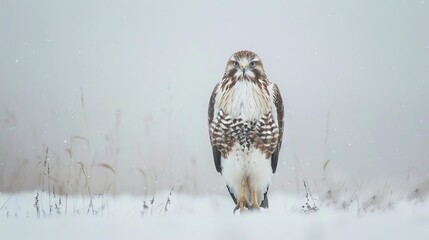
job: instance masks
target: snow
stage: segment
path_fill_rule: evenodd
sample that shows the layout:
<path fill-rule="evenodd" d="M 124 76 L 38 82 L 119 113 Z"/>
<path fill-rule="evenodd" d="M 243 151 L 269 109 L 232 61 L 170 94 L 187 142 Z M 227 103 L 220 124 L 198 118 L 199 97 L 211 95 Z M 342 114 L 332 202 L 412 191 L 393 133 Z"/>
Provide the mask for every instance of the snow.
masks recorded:
<path fill-rule="evenodd" d="M 109 239 L 269 239 L 424 239 L 429 239 L 429 203 L 400 200 L 392 208 L 365 213 L 357 207 L 351 207 L 346 211 L 320 205 L 320 212 L 309 214 L 301 214 L 300 207 L 303 202 L 303 197 L 273 192 L 270 197 L 270 210 L 232 214 L 233 204 L 228 195 L 191 195 L 173 192 L 170 198 L 170 203 L 164 212 L 165 203 L 169 197 L 169 191 L 154 194 L 154 204 L 150 204 L 151 197 L 127 195 L 111 196 L 94 196 L 94 207 L 99 213 L 95 216 L 88 214 L 84 207 L 90 198 L 82 196 L 69 197 L 69 209 L 67 214 L 47 216 L 38 218 L 34 207 L 35 193 L 20 193 L 12 196 L 0 211 L 0 239 Z M 12 195 L 0 194 L 0 207 Z M 47 194 L 43 192 L 44 199 L 39 199 L 47 206 L 48 199 Z M 73 214 L 72 207 L 76 210 L 81 207 L 80 214 Z M 144 200 L 149 207 L 142 213 Z M 61 211 L 64 211 L 64 200 Z M 102 209 L 103 204 L 109 206 Z M 50 201 L 54 202 L 53 196 Z"/>

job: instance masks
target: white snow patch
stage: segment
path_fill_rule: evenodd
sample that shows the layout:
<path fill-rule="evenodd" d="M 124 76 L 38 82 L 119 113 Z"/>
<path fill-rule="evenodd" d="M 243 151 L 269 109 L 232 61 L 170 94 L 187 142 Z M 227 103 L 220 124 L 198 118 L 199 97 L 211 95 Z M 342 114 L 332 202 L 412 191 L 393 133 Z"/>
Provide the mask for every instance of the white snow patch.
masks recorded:
<path fill-rule="evenodd" d="M 152 196 L 147 197 L 127 195 L 105 197 L 109 202 L 109 210 L 100 211 L 98 216 L 88 215 L 83 211 L 79 214 L 73 215 L 73 208 L 78 208 L 81 203 L 84 207 L 88 201 L 88 197 L 69 197 L 68 202 L 69 211 L 67 215 L 41 217 L 37 218 L 34 206 L 35 193 L 24 193 L 13 195 L 0 211 L 0 239 L 61 239 L 65 240 L 104 239 L 233 239 L 342 239 L 429 239 L 429 204 L 425 203 L 398 202 L 393 209 L 363 214 L 351 208 L 347 211 L 337 210 L 322 206 L 317 214 L 302 215 L 299 210 L 303 201 L 302 197 L 293 196 L 280 193 L 271 193 L 270 198 L 270 210 L 232 215 L 233 204 L 228 195 L 216 195 L 198 196 L 173 193 L 170 198 L 171 203 L 165 213 L 164 208 L 169 192 L 155 194 L 153 209 L 150 203 Z M 0 194 L 0 208 L 6 201 L 11 194 Z M 100 197 L 94 197 L 94 205 L 97 209 L 100 205 Z M 148 206 L 147 212 L 142 216 L 143 200 Z M 47 206 L 48 200 L 44 194 L 43 204 Z M 63 198 L 63 210 L 65 203 Z"/>

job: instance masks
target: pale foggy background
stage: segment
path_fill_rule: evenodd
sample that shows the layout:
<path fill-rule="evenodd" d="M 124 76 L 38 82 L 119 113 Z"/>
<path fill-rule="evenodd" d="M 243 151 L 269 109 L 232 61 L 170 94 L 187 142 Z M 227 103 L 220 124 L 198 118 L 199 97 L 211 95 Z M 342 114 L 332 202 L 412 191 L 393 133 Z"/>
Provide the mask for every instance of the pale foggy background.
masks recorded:
<path fill-rule="evenodd" d="M 218 192 L 226 194 L 221 176 L 215 171 L 207 131 L 207 105 L 212 89 L 221 78 L 227 60 L 234 51 L 245 49 L 253 50 L 262 58 L 268 77 L 279 85 L 286 107 L 286 129 L 278 170 L 273 179 L 273 190 L 296 191 L 305 177 L 313 186 L 347 184 L 352 187 L 364 183 L 380 183 L 402 188 L 412 181 L 418 184 L 429 179 L 429 1 L 280 1 L 276 2 L 224 1 L 31 1 L 1 0 L 0 9 L 0 191 L 30 190 L 38 188 L 44 168 L 45 148 L 49 148 L 50 175 L 63 192 L 67 183 L 82 181 L 79 161 L 84 164 L 93 192 L 124 191 L 135 193 L 173 187 L 179 190 L 202 193 Z"/>

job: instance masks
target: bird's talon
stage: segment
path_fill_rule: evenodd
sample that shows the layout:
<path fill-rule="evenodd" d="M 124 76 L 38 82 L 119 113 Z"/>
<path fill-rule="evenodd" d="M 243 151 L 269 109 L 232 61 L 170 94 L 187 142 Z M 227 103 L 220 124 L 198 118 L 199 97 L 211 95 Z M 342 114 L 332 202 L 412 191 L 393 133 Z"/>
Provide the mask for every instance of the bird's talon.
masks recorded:
<path fill-rule="evenodd" d="M 251 205 L 249 209 L 253 211 L 258 211 L 261 209 L 259 208 L 261 207 L 257 206 L 252 205 L 252 207 Z"/>
<path fill-rule="evenodd" d="M 239 205 L 237 204 L 233 210 L 233 214 L 235 215 L 235 212 L 239 209 Z"/>
<path fill-rule="evenodd" d="M 241 213 L 244 212 L 245 208 L 250 209 L 251 209 L 251 206 L 245 198 L 244 200 L 238 201 L 233 211 L 233 213 L 234 215 L 237 210 L 240 210 Z"/>

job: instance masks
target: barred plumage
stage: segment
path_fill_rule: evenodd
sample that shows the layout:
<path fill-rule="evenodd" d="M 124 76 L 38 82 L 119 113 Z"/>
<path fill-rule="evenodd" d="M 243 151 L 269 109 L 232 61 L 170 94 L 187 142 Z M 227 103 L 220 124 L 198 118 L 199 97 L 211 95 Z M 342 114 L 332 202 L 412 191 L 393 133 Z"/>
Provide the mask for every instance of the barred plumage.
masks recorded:
<path fill-rule="evenodd" d="M 267 80 L 263 67 L 262 62 L 256 54 L 250 51 L 240 51 L 233 54 L 227 64 L 222 81 L 215 86 L 209 104 L 209 133 L 213 151 L 214 160 L 217 171 L 223 175 L 232 198 L 237 205 L 236 209 L 268 207 L 267 191 L 271 181 L 271 176 L 276 170 L 283 132 L 283 102 L 277 85 Z"/>

